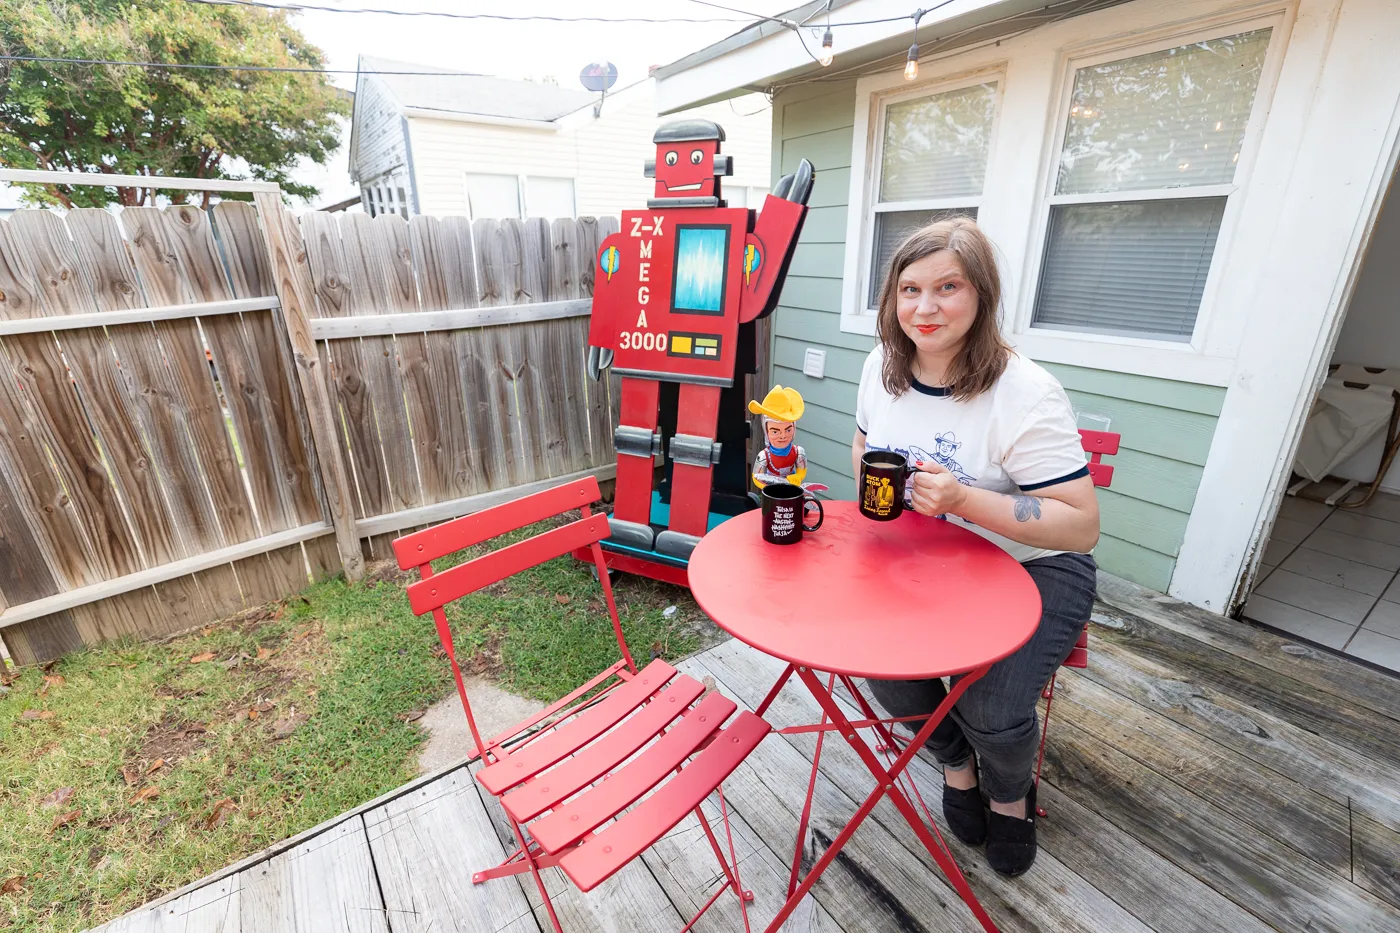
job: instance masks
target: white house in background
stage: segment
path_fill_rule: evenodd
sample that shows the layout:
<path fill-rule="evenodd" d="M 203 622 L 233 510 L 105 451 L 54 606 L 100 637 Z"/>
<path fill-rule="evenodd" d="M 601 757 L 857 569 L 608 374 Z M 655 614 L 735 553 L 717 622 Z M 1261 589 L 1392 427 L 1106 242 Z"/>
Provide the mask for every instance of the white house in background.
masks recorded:
<path fill-rule="evenodd" d="M 614 214 L 644 204 L 654 184 L 643 175 L 643 162 L 655 153 L 650 139 L 658 122 L 654 80 L 649 78 L 608 94 L 599 109 L 599 96 L 584 90 L 485 76 L 455 74 L 450 70 L 361 56 L 352 121 L 348 167 L 367 211 L 502 218 L 549 217 Z M 771 116 L 765 98 L 753 94 L 735 101 L 686 111 L 684 116 L 704 116 L 720 124 L 727 134 L 722 150 L 733 157 L 735 174 L 724 181 L 724 194 L 732 207 L 755 203 L 769 190 Z M 406 71 L 443 74 L 391 74 Z"/>
<path fill-rule="evenodd" d="M 1111 489 L 1101 490 L 1104 535 L 1097 552 L 1101 567 L 1227 614 L 1243 603 L 1256 572 L 1288 556 L 1288 548 L 1265 549 L 1286 490 L 1302 427 L 1330 362 L 1400 367 L 1400 185 L 1394 185 L 1400 120 L 1400 4 L 1395 0 L 962 0 L 929 5 L 917 28 L 920 60 L 911 80 L 904 73 L 912 26 L 910 0 L 815 0 L 784 15 L 806 34 L 766 21 L 655 71 L 660 111 L 671 113 L 763 89 L 771 96 L 775 172 L 809 157 L 818 171 L 807 222 L 773 321 L 773 380 L 802 390 L 808 405 L 802 431 L 812 475 L 849 497 L 855 385 L 873 338 L 872 294 L 888 251 L 904 230 L 943 211 L 974 212 L 1003 255 L 1003 329 L 1020 351 L 1053 369 L 1081 412 L 1108 416 L 1124 443 Z M 1314 587 L 1314 608 L 1261 619 L 1341 649 L 1360 619 L 1344 621 Z M 1368 525 L 1342 514 L 1357 537 L 1350 559 L 1400 567 L 1400 524 Z M 825 69 L 811 56 L 830 17 L 836 60 Z M 824 379 L 801 372 L 808 349 L 825 350 Z M 1311 530 L 1283 520 L 1278 538 L 1295 542 Z M 1380 528 L 1396 540 L 1366 543 Z"/>

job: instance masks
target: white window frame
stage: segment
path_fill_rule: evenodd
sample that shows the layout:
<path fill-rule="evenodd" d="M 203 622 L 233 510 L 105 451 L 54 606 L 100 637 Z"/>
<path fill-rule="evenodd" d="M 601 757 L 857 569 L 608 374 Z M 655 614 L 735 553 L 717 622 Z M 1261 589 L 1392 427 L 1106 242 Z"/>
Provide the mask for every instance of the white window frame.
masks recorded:
<path fill-rule="evenodd" d="M 980 209 L 991 180 L 1006 85 L 1005 68 L 1000 64 L 950 75 L 936 76 L 921 82 L 907 82 L 899 71 L 858 80 L 849 205 L 861 205 L 859 210 L 848 210 L 840 327 L 845 332 L 874 336 L 877 314 L 867 306 L 871 283 L 880 271 L 870 268 L 876 213 L 972 207 Z M 933 198 L 877 203 L 878 176 L 882 161 L 884 118 L 888 105 L 994 82 L 997 90 L 982 191 L 969 197 Z M 868 99 L 867 107 L 859 104 Z"/>
<path fill-rule="evenodd" d="M 495 175 L 505 177 L 514 176 L 516 180 L 517 208 L 522 220 L 530 218 L 528 186 L 530 178 L 567 179 L 572 182 L 573 194 L 572 217 L 576 219 L 579 215 L 578 207 L 579 201 L 579 179 L 577 175 L 509 172 L 495 172 L 472 170 L 462 172 L 462 187 L 464 202 L 469 207 L 467 212 L 470 217 L 470 192 L 467 180 L 467 175 Z M 546 218 L 552 220 L 558 218 Z"/>
<path fill-rule="evenodd" d="M 518 182 L 518 188 L 522 202 L 522 218 L 529 218 L 529 178 L 554 180 L 565 179 L 571 181 L 572 198 L 571 217 L 576 219 L 578 215 L 578 180 L 576 176 L 566 175 L 520 174 Z M 552 220 L 558 218 L 548 218 Z"/>
<path fill-rule="evenodd" d="M 1062 55 L 1049 130 L 1053 133 L 1042 169 L 1032 237 L 1026 252 L 1021 293 L 1006 321 L 1015 346 L 1034 359 L 1091 367 L 1121 369 L 1125 353 L 1138 373 L 1224 386 L 1233 366 L 1233 352 L 1217 337 L 1223 313 L 1217 300 L 1263 132 L 1289 38 L 1282 10 L 1240 18 L 1218 17 L 1207 24 L 1196 22 L 1185 28 L 1084 45 Z M 1055 194 L 1076 74 L 1079 69 L 1265 28 L 1272 29 L 1232 183 L 1171 189 L 1147 189 L 1073 195 Z M 1055 205 L 1173 199 L 1227 197 L 1210 267 L 1189 341 L 1100 333 L 1031 325 L 1039 289 L 1052 209 Z"/>

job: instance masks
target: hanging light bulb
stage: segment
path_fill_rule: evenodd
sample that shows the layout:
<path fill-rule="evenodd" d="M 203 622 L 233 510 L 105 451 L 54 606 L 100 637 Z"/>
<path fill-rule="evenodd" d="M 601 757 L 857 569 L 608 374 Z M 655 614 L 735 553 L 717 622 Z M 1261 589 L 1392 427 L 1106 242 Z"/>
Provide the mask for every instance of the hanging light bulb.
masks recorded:
<path fill-rule="evenodd" d="M 834 57 L 833 42 L 833 35 L 831 29 L 827 28 L 824 34 L 822 41 L 821 51 L 818 57 L 819 62 L 823 67 L 827 67 L 831 65 Z"/>
<path fill-rule="evenodd" d="M 909 49 L 904 70 L 904 78 L 910 82 L 918 77 L 918 68 L 919 48 L 917 38 L 917 31 L 922 17 L 927 11 L 921 8 L 912 13 L 913 24 L 912 37 L 912 43 Z"/>

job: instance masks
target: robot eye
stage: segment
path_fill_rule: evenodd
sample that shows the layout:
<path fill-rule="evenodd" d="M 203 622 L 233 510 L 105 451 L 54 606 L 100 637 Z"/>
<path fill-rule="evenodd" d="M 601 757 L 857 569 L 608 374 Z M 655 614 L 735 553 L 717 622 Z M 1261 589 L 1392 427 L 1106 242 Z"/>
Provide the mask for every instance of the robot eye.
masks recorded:
<path fill-rule="evenodd" d="M 675 150 L 667 152 L 665 157 L 665 161 L 668 166 L 672 166 L 676 164 L 678 160 L 678 154 Z"/>
<path fill-rule="evenodd" d="M 690 159 L 693 164 L 700 164 L 702 160 L 703 156 L 702 150 L 696 149 L 691 152 Z"/>

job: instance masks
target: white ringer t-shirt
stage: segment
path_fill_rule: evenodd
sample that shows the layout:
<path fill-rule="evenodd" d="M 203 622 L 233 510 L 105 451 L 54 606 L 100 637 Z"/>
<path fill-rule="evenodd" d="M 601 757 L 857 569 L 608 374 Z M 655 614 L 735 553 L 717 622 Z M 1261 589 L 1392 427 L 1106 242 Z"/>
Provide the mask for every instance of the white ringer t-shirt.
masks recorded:
<path fill-rule="evenodd" d="M 1058 381 L 1042 367 L 1012 351 L 1005 370 L 991 389 L 968 401 L 954 401 L 946 388 L 928 386 L 915 381 L 907 392 L 896 398 L 886 391 L 881 378 L 883 347 L 877 346 L 866 359 L 859 386 L 856 413 L 857 426 L 866 436 L 866 450 L 893 450 L 905 455 L 911 466 L 918 460 L 939 462 L 963 484 L 1006 494 L 1032 491 L 1088 475 L 1086 460 L 1070 401 Z M 1026 546 L 952 515 L 945 517 L 997 544 L 1021 562 L 1064 552 Z M 911 491 L 906 486 L 906 506 Z"/>

